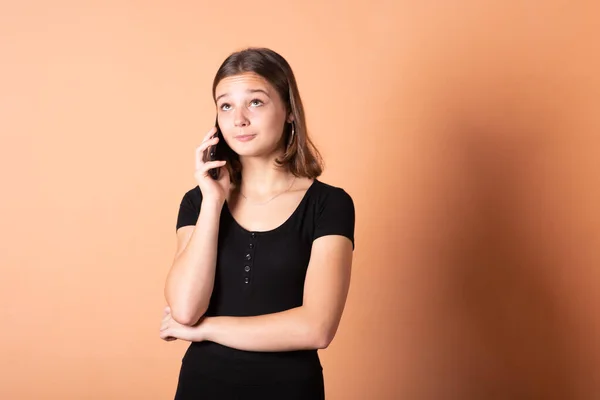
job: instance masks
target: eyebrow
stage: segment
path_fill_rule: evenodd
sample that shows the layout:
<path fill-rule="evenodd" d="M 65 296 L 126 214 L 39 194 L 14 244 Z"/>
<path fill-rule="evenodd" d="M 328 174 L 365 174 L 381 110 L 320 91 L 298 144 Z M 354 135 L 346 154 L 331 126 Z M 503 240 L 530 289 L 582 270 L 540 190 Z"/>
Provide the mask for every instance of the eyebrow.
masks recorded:
<path fill-rule="evenodd" d="M 268 92 L 263 89 L 249 89 L 245 91 L 247 92 L 245 93 L 255 93 L 259 92 L 263 93 L 267 96 L 270 97 L 268 93 Z M 230 94 L 227 93 L 225 93 L 218 96 L 215 101 L 217 101 L 221 98 Z"/>

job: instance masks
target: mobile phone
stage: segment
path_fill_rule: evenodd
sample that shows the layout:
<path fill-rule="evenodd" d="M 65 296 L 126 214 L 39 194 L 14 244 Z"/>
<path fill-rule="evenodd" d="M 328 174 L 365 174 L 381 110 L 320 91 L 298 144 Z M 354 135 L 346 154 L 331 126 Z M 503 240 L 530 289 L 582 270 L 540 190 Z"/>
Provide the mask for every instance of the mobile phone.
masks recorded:
<path fill-rule="evenodd" d="M 220 145 L 224 140 L 220 129 L 218 123 L 218 119 L 215 120 L 215 126 L 217 130 L 213 137 L 218 136 L 220 141 L 216 144 L 208 147 L 205 151 L 204 157 L 204 161 L 213 161 L 220 160 L 222 156 L 219 151 L 221 147 Z M 220 167 L 218 168 L 213 168 L 208 171 L 210 177 L 215 180 L 218 180 L 220 176 Z"/>

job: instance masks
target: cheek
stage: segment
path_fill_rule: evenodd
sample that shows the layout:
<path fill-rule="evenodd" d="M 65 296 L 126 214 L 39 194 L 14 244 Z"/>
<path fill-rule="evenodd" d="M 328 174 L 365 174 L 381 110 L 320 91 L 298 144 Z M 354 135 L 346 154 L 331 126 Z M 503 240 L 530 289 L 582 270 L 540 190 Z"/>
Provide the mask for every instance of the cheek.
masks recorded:
<path fill-rule="evenodd" d="M 269 133 L 277 135 L 281 134 L 284 125 L 285 119 L 285 115 L 280 115 L 280 113 L 274 112 L 270 109 L 269 112 L 262 112 L 258 111 L 254 113 L 254 117 L 253 121 L 256 125 L 261 127 L 261 129 L 268 130 Z"/>
<path fill-rule="evenodd" d="M 224 128 L 225 129 L 229 127 L 229 125 L 233 125 L 232 124 L 231 114 L 227 113 L 219 112 L 217 115 L 217 121 L 220 127 Z"/>
<path fill-rule="evenodd" d="M 222 134 L 225 138 L 231 137 L 235 132 L 235 126 L 233 118 L 231 118 L 230 114 L 226 114 L 224 113 L 219 115 L 217 121 Z"/>

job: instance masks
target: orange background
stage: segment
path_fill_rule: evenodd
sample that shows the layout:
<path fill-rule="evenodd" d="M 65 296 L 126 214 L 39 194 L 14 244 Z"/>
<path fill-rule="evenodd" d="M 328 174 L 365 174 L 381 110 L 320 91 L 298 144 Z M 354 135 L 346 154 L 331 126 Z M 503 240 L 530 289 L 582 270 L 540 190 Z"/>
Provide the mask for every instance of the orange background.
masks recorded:
<path fill-rule="evenodd" d="M 287 58 L 297 75 L 311 131 L 328 164 L 322 180 L 345 188 L 354 198 L 357 209 L 356 247 L 352 286 L 342 324 L 333 345 L 321 352 L 328 399 L 597 399 L 600 395 L 600 94 L 600 7 L 589 1 L 416 2 L 412 1 L 324 2 L 142 2 L 106 1 L 3 1 L 0 10 L 1 253 L 0 399 L 167 399 L 173 397 L 180 361 L 187 342 L 163 343 L 157 335 L 163 306 L 163 284 L 175 250 L 175 222 L 181 196 L 193 186 L 194 150 L 215 119 L 210 89 L 214 72 L 229 53 L 247 46 L 269 46 Z"/>

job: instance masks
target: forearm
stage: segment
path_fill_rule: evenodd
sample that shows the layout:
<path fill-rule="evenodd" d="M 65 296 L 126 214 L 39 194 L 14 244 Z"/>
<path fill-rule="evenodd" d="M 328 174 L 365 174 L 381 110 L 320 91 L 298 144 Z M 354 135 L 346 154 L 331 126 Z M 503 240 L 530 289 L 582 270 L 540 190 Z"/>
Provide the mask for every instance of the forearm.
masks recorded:
<path fill-rule="evenodd" d="M 202 340 L 212 341 L 236 349 L 250 351 L 290 351 L 308 349 L 314 349 L 326 347 L 328 343 L 319 324 L 310 314 L 306 308 L 299 307 L 277 313 L 248 317 L 207 317 L 198 327 L 201 332 Z"/>
<path fill-rule="evenodd" d="M 175 260 L 167 277 L 165 287 L 165 297 L 175 320 L 185 325 L 194 325 L 207 309 L 214 285 L 220 213 L 223 205 L 217 202 L 213 203 L 206 202 L 202 204 L 195 228 L 185 249 Z"/>

